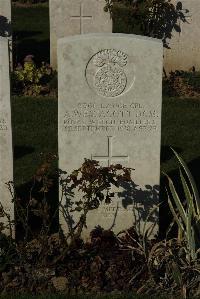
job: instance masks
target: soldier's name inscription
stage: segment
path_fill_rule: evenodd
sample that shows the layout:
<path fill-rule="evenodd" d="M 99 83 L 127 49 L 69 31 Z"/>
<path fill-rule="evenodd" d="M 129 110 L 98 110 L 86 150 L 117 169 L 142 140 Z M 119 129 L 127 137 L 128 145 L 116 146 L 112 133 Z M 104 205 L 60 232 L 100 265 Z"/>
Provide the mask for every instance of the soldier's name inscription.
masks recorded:
<path fill-rule="evenodd" d="M 98 103 L 87 102 L 83 103 L 79 103 L 74 107 L 66 111 L 63 122 L 63 128 L 68 132 L 78 132 L 82 131 L 99 132 L 105 131 L 109 132 L 114 131 L 133 131 L 142 130 L 146 131 L 157 130 L 157 123 L 160 117 L 156 109 L 152 109 L 148 107 L 145 107 L 139 103 L 132 102 L 128 104 L 124 103 Z"/>

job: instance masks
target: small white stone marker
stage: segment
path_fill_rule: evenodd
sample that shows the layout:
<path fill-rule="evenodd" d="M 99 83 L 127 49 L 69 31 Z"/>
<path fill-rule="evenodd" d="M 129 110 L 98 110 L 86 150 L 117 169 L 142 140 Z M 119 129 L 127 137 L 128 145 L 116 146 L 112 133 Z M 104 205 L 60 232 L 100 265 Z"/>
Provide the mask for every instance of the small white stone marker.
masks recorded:
<path fill-rule="evenodd" d="M 50 14 L 50 42 L 51 60 L 51 64 L 55 69 L 57 66 L 57 41 L 59 38 L 66 37 L 79 34 L 94 33 L 112 33 L 112 21 L 109 13 L 104 11 L 104 8 L 106 4 L 105 0 L 49 0 Z"/>
<path fill-rule="evenodd" d="M 12 202 L 12 196 L 10 193 L 6 184 L 10 181 L 13 181 L 13 156 L 12 141 L 11 118 L 10 95 L 10 88 L 9 65 L 9 61 L 8 40 L 5 38 L 0 38 L 0 201 L 4 208 L 6 212 L 10 215 L 10 219 L 13 220 L 14 218 L 14 205 Z M 6 219 L 0 218 L 0 222 L 7 224 Z M 9 229 L 4 232 L 9 235 Z M 14 236 L 14 229 L 11 234 Z"/>
<path fill-rule="evenodd" d="M 109 166 L 113 163 L 136 169 L 132 173 L 133 183 L 124 184 L 123 188 L 114 189 L 115 195 L 111 204 L 102 203 L 98 209 L 89 212 L 87 220 L 87 228 L 83 232 L 83 237 L 87 238 L 91 230 L 98 225 L 117 233 L 134 225 L 142 232 L 147 215 L 159 203 L 160 159 L 161 124 L 162 86 L 162 75 L 163 45 L 159 40 L 132 35 L 118 34 L 88 34 L 58 40 L 58 67 L 59 99 L 59 130 L 58 134 L 59 148 L 59 168 L 70 173 L 80 167 L 84 161 L 84 158 L 98 160 L 101 166 Z M 152 235 L 157 232 L 158 226 L 158 211 L 151 215 L 146 227 L 153 226 Z M 67 232 L 67 226 L 61 212 L 60 220 L 63 230 Z M 75 223 L 80 215 L 77 211 L 72 214 Z"/>

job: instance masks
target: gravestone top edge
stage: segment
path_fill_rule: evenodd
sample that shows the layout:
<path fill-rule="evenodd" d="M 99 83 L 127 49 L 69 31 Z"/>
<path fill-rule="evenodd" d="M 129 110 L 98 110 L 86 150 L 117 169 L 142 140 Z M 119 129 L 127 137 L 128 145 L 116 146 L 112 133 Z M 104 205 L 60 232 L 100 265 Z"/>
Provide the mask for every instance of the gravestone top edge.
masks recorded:
<path fill-rule="evenodd" d="M 0 42 L 8 43 L 8 38 L 6 37 L 0 36 Z"/>
<path fill-rule="evenodd" d="M 153 43 L 157 43 L 163 46 L 162 40 L 145 36 L 138 35 L 132 34 L 114 33 L 88 33 L 90 34 L 75 35 L 58 39 L 57 42 L 58 45 L 60 45 L 70 41 L 82 40 L 91 39 L 98 39 L 103 37 L 108 38 L 122 38 L 139 40 L 151 42 Z"/>

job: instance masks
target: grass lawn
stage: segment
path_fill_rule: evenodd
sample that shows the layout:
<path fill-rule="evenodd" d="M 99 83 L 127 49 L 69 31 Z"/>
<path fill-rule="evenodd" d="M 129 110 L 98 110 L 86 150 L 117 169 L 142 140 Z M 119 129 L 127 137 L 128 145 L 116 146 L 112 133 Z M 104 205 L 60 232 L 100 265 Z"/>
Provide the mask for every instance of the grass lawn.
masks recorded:
<path fill-rule="evenodd" d="M 12 118 L 14 155 L 14 176 L 16 185 L 20 185 L 28 181 L 33 175 L 41 160 L 41 153 L 48 154 L 48 153 L 57 154 L 57 108 L 57 100 L 49 98 L 40 98 L 36 99 L 32 98 L 16 97 L 12 97 Z"/>
<path fill-rule="evenodd" d="M 13 40 L 14 42 L 13 48 L 13 52 L 14 62 L 19 62 L 23 61 L 24 57 L 30 54 L 35 56 L 35 60 L 39 62 L 42 61 L 49 62 L 50 53 L 49 32 L 50 32 L 49 25 L 49 9 L 47 4 L 42 4 L 38 5 L 35 5 L 31 7 L 20 7 L 13 5 L 12 8 Z"/>
<path fill-rule="evenodd" d="M 161 166 L 161 171 L 169 172 L 177 167 L 176 161 L 170 154 L 169 146 L 174 147 L 179 154 L 184 158 L 186 162 L 190 164 L 191 169 L 196 176 L 196 171 L 200 164 L 200 100 L 172 98 L 163 97 L 162 120 L 162 135 Z"/>

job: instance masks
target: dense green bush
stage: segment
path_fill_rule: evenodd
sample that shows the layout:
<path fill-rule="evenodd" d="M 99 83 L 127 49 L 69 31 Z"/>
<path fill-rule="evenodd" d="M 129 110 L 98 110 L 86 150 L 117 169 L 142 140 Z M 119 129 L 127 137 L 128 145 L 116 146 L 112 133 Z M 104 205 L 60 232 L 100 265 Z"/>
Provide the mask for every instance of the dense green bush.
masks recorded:
<path fill-rule="evenodd" d="M 168 43 L 168 39 L 172 37 L 173 30 L 180 32 L 180 22 L 186 22 L 185 8 L 181 2 L 179 2 L 175 5 L 171 2 L 167 0 L 105 0 L 106 4 L 105 9 L 106 11 L 110 11 L 114 21 L 114 28 L 118 27 L 121 33 L 122 28 L 124 33 L 134 33 L 152 37 L 162 39 L 164 45 L 167 49 L 169 47 Z M 116 24 L 120 24 L 117 27 Z"/>

